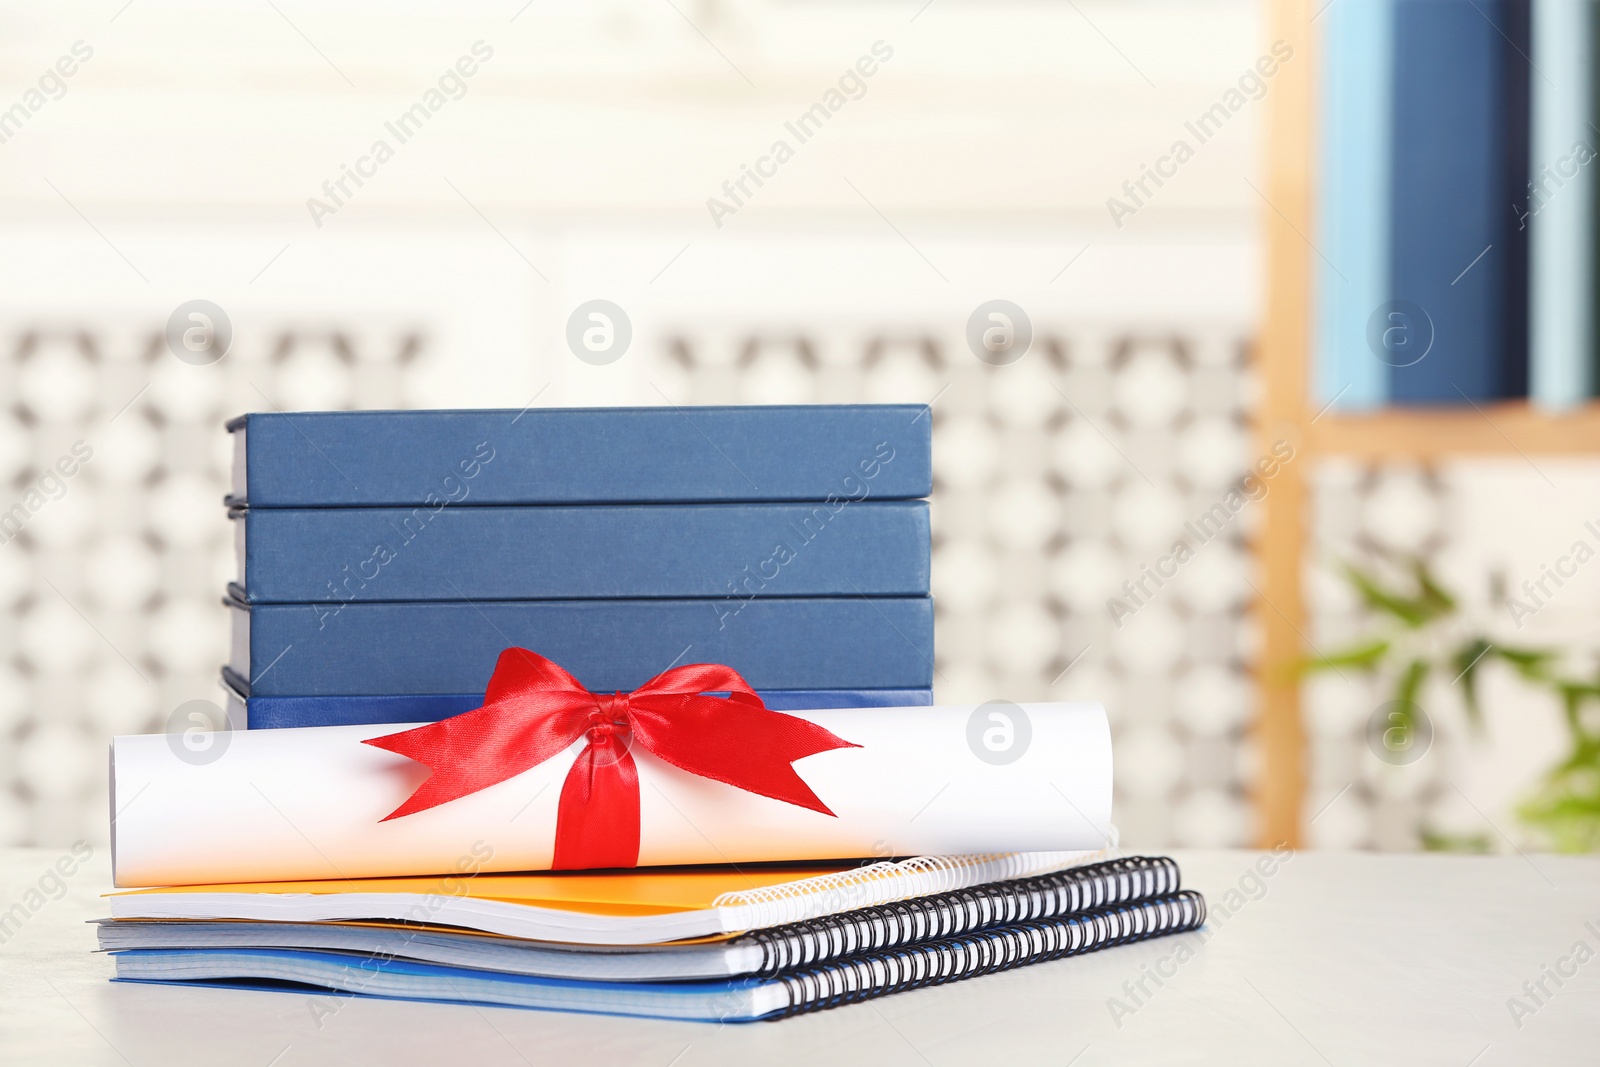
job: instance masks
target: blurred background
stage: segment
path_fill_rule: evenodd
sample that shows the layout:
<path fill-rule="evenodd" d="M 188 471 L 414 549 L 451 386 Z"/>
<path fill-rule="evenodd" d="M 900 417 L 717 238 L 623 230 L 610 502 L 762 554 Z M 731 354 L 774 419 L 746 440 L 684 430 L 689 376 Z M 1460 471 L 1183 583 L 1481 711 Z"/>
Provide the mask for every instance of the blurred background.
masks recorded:
<path fill-rule="evenodd" d="M 1433 650 L 1476 635 L 1562 650 L 1575 676 L 1592 669 L 1599 570 L 1580 570 L 1531 619 L 1514 619 L 1505 598 L 1599 519 L 1600 460 L 1485 446 L 1507 434 L 1463 430 L 1461 453 L 1327 445 L 1363 437 L 1353 415 L 1321 415 L 1304 391 L 1305 186 L 1314 57 L 1310 7 L 1245 0 L 511 0 L 489 3 L 274 0 L 238 7 L 154 0 L 109 0 L 0 8 L 0 506 L 43 500 L 0 553 L 0 843 L 52 845 L 107 838 L 106 743 L 112 734 L 161 730 L 186 700 L 222 700 L 216 673 L 229 639 L 219 595 L 234 566 L 224 509 L 231 451 L 223 420 L 245 411 L 332 408 L 893 401 L 934 405 L 938 701 L 1100 699 L 1113 717 L 1117 820 L 1128 848 L 1290 842 L 1337 848 L 1537 848 L 1557 843 L 1522 808 L 1573 741 L 1558 695 L 1490 655 L 1476 674 L 1483 722 L 1474 728 L 1449 670 L 1434 669 L 1411 697 L 1419 712 L 1372 727 L 1406 664 L 1348 662 L 1300 683 L 1293 660 L 1357 642 L 1387 619 L 1336 568 L 1351 560 L 1406 588 L 1412 557 L 1425 560 L 1460 608 L 1416 638 Z M 592 367 L 566 348 L 567 316 L 590 299 L 614 301 L 632 321 L 633 344 L 617 363 Z M 203 367 L 175 359 L 163 336 L 174 308 L 197 298 L 217 304 L 234 330 L 227 357 Z M 1024 358 L 1003 367 L 978 360 L 965 337 L 974 308 L 997 298 L 1025 308 L 1035 336 Z M 1132 586 L 1220 502 L 1229 516 L 1162 585 Z M 81 440 L 93 453 L 77 475 L 40 486 L 44 471 Z M 821 101 L 830 116 L 802 141 L 787 127 Z M 395 123 L 433 92 L 437 106 L 398 135 Z M 1272 54 L 1276 72 L 1238 88 Z M 1223 100 L 1228 118 L 1191 126 Z M 875 73 L 840 81 L 865 56 Z M 761 164 L 781 139 L 793 155 Z"/>

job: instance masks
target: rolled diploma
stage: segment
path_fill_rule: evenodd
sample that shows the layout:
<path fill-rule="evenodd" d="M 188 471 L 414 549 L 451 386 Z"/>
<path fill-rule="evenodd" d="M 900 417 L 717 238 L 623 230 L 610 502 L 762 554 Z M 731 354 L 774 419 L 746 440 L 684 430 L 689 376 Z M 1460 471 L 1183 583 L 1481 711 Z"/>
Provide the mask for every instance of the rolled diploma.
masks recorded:
<path fill-rule="evenodd" d="M 179 737 L 167 734 L 115 737 L 112 749 L 112 842 L 115 885 L 142 886 L 443 874 L 465 870 L 534 871 L 550 869 L 561 784 L 584 741 L 509 780 L 426 811 L 382 822 L 431 773 L 426 766 L 360 741 L 412 728 L 404 724 L 242 731 L 213 736 L 212 760 L 200 763 Z M 794 762 L 795 770 L 836 815 L 821 814 L 684 772 L 633 745 L 640 783 L 640 866 L 1105 848 L 1111 831 L 1112 761 L 1108 723 L 1098 703 L 1003 704 L 1023 709 L 1029 730 L 1012 729 L 1011 743 L 1027 746 L 1015 761 L 997 766 L 981 735 L 1006 724 L 971 706 L 791 711 L 862 747 L 821 752 Z"/>

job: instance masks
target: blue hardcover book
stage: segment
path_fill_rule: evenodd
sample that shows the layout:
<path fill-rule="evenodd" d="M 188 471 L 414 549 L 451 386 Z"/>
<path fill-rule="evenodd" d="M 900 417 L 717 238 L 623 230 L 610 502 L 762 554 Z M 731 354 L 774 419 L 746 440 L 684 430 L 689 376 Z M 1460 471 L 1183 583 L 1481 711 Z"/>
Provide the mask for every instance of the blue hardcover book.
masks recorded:
<path fill-rule="evenodd" d="M 249 696 L 247 683 L 225 667 L 222 680 L 228 695 L 228 720 L 235 729 L 262 729 L 395 723 L 431 722 L 473 710 L 483 705 L 483 694 L 394 695 L 382 696 Z M 932 706 L 932 689 L 873 689 L 869 690 L 778 690 L 758 691 L 766 707 L 780 711 L 846 708 Z"/>
<path fill-rule="evenodd" d="M 1532 79 L 1532 127 L 1529 183 L 1522 209 L 1529 240 L 1530 308 L 1530 397 L 1545 408 L 1562 409 L 1584 404 L 1595 390 L 1595 183 L 1593 174 L 1596 135 L 1592 127 L 1594 0 L 1535 0 L 1532 10 L 1532 61 L 1541 73 Z"/>
<path fill-rule="evenodd" d="M 254 413 L 229 422 L 235 445 L 233 503 L 261 507 L 310 507 L 789 501 L 917 499 L 931 494 L 931 418 L 925 405 L 810 406 Z"/>
<path fill-rule="evenodd" d="M 879 689 L 927 689 L 933 684 L 933 601 L 927 597 L 879 598 L 853 597 L 731 600 L 596 600 L 248 605 L 233 599 L 233 647 L 228 667 L 247 682 L 252 696 L 349 696 L 483 693 L 501 650 L 521 646 L 554 660 L 595 692 L 630 691 L 669 667 L 690 662 L 715 662 L 734 667 L 756 690 Z"/>
<path fill-rule="evenodd" d="M 1389 260 L 1390 126 L 1393 108 L 1391 65 L 1394 13 L 1392 0 L 1341 0 L 1324 8 L 1321 20 L 1323 53 L 1316 203 L 1316 240 L 1324 255 L 1315 259 L 1314 390 L 1317 409 L 1330 405 L 1342 410 L 1367 410 L 1382 406 L 1388 399 L 1388 364 L 1397 356 L 1373 351 L 1367 324 L 1389 298 Z"/>
<path fill-rule="evenodd" d="M 1391 282 L 1404 329 L 1419 331 L 1411 362 L 1390 367 L 1391 397 L 1401 404 L 1462 404 L 1525 395 L 1527 384 L 1527 236 L 1520 223 L 1528 166 L 1529 23 L 1526 0 L 1403 0 L 1397 5 L 1393 62 L 1394 93 Z"/>
<path fill-rule="evenodd" d="M 863 501 L 852 503 L 496 507 L 285 509 L 235 509 L 240 595 L 251 603 L 342 603 L 356 601 L 579 599 L 591 598 L 924 595 L 929 591 L 930 533 L 926 501 Z"/>

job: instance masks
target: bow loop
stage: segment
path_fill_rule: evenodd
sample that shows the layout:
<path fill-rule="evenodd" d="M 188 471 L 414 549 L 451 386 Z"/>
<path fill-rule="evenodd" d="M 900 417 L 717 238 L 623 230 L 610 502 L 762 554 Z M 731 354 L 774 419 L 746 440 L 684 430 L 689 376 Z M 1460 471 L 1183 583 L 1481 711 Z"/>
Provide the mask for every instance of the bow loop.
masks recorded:
<path fill-rule="evenodd" d="M 635 867 L 639 844 L 639 785 L 633 743 L 680 770 L 830 816 L 834 814 L 792 768 L 793 761 L 831 749 L 859 747 L 806 720 L 769 710 L 743 677 L 727 665 L 691 664 L 664 671 L 631 693 L 593 694 L 555 663 L 522 648 L 508 648 L 500 654 L 482 707 L 449 719 L 364 742 L 427 764 L 434 773 L 385 820 L 402 817 L 466 796 L 518 775 L 586 739 L 564 781 L 559 802 L 553 868 Z"/>

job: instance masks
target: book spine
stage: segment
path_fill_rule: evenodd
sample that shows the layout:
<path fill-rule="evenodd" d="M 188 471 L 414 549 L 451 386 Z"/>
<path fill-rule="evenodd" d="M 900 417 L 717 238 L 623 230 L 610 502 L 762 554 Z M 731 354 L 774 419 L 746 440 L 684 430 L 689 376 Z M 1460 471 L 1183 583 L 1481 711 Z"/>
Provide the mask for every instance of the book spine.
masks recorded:
<path fill-rule="evenodd" d="M 1321 19 L 1324 51 L 1316 230 L 1323 256 L 1312 261 L 1317 272 L 1314 365 L 1315 404 L 1319 410 L 1330 405 L 1341 410 L 1367 410 L 1382 406 L 1388 399 L 1388 358 L 1373 350 L 1389 336 L 1384 306 L 1389 298 L 1389 234 L 1390 128 L 1393 105 L 1393 9 L 1389 0 L 1345 0 L 1326 9 Z M 1369 338 L 1369 323 L 1377 316 L 1380 328 Z"/>
<path fill-rule="evenodd" d="M 1594 135 L 1591 127 L 1593 0 L 1534 0 L 1532 11 L 1532 61 L 1543 76 L 1531 79 L 1532 128 L 1529 176 L 1521 210 L 1528 231 L 1530 286 L 1530 397 L 1537 405 L 1558 410 L 1582 404 L 1594 393 L 1595 324 Z"/>
<path fill-rule="evenodd" d="M 1419 0 L 1398 3 L 1392 64 L 1396 105 L 1392 136 L 1392 295 L 1418 336 L 1407 357 L 1391 363 L 1391 397 L 1403 404 L 1460 404 L 1501 399 L 1523 392 L 1527 381 L 1527 236 L 1516 210 L 1527 181 L 1528 21 L 1523 0 L 1488 0 L 1478 5 Z"/>
<path fill-rule="evenodd" d="M 464 694 L 368 696 L 288 696 L 244 697 L 245 719 L 240 728 L 260 729 L 431 722 L 476 709 L 483 705 L 483 694 Z M 759 693 L 768 709 L 780 711 L 845 708 L 932 706 L 932 689 L 885 689 L 881 690 L 856 690 L 768 691 Z"/>
<path fill-rule="evenodd" d="M 1499 137 L 1493 158 L 1498 165 L 1496 196 L 1517 195 L 1528 187 L 1530 162 L 1532 69 L 1527 58 L 1532 48 L 1531 7 L 1529 0 L 1501 0 L 1497 42 L 1500 61 L 1500 89 L 1492 115 Z M 1527 399 L 1530 386 L 1529 328 L 1529 235 L 1514 208 L 1506 208 L 1502 199 L 1498 224 L 1494 228 L 1508 254 L 1501 283 L 1503 313 L 1494 361 L 1499 373 L 1499 397 Z"/>
<path fill-rule="evenodd" d="M 1590 306 L 1591 347 L 1585 362 L 1590 387 L 1586 398 L 1592 399 L 1600 395 L 1600 178 L 1590 177 L 1588 181 L 1588 195 L 1591 224 L 1588 232 L 1591 269 L 1590 287 L 1584 295 Z M 1592 153 L 1600 153 L 1600 134 L 1594 131 L 1600 124 L 1600 79 L 1591 72 L 1589 79 L 1589 95 L 1586 105 L 1589 139 L 1587 143 Z M 1591 62 L 1600 55 L 1600 11 L 1591 6 L 1588 10 L 1587 34 Z M 1595 166 L 1597 162 L 1592 156 L 1590 166 Z"/>
<path fill-rule="evenodd" d="M 757 596 L 925 596 L 929 590 L 930 530 L 926 501 L 867 501 L 858 502 L 640 506 L 249 509 L 235 517 L 245 531 L 243 572 L 239 577 L 246 599 L 255 603 L 342 603 L 376 601 L 577 599 L 596 598 L 718 598 L 733 612 Z"/>
<path fill-rule="evenodd" d="M 557 662 L 595 692 L 630 691 L 671 666 L 706 661 L 733 666 L 756 690 L 871 689 L 931 689 L 934 639 L 930 597 L 753 599 L 735 611 L 715 600 L 639 600 L 358 603 L 339 605 L 241 605 L 230 601 L 238 621 L 231 671 L 247 681 L 251 696 L 335 696 L 482 693 L 501 650 L 513 646 L 531 649 Z"/>
<path fill-rule="evenodd" d="M 978 886 L 952 892 L 859 909 L 744 935 L 733 944 L 759 946 L 763 957 L 756 973 L 770 977 L 794 968 L 896 946 L 946 938 L 988 928 L 1040 920 L 1172 894 L 1181 888 L 1177 864 L 1169 858 L 1136 856 L 1089 865 L 1045 877 Z"/>
<path fill-rule="evenodd" d="M 1008 970 L 1132 942 L 1194 930 L 1203 925 L 1207 908 L 1198 892 L 1187 890 L 1168 896 L 1045 922 L 1025 923 L 917 945 L 909 945 L 784 974 L 771 980 L 786 990 L 790 1006 L 762 1018 L 779 1018 Z"/>
<path fill-rule="evenodd" d="M 251 507 L 421 506 L 918 499 L 931 494 L 931 417 L 925 404 L 815 406 L 284 413 L 256 413 L 229 424 L 233 432 L 247 434 L 247 500 Z"/>

